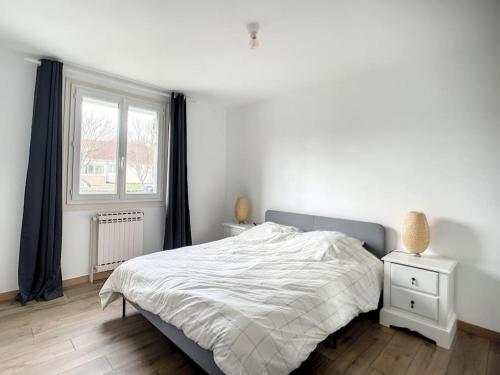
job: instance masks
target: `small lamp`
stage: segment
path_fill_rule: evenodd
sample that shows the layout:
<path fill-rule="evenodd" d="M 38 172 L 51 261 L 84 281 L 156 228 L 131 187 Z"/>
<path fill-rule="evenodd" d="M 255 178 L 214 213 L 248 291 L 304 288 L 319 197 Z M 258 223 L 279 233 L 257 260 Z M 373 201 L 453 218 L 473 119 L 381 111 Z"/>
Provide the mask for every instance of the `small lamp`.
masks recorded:
<path fill-rule="evenodd" d="M 426 250 L 430 241 L 430 236 L 428 223 L 425 214 L 421 212 L 412 211 L 407 214 L 403 225 L 402 236 L 403 242 L 407 250 L 417 256 L 422 252 Z"/>
<path fill-rule="evenodd" d="M 250 206 L 248 198 L 244 197 L 238 197 L 235 204 L 235 217 L 236 221 L 240 224 L 242 224 L 248 219 L 250 211 Z"/>

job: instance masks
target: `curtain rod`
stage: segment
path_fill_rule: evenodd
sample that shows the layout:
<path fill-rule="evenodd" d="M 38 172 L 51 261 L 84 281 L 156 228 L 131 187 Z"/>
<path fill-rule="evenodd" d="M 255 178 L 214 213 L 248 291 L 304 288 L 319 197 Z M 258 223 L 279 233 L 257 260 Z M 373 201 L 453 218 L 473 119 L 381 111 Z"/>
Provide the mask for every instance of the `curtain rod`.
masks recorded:
<path fill-rule="evenodd" d="M 82 71 L 86 73 L 98 74 L 110 79 L 120 80 L 129 85 L 131 84 L 133 85 L 142 86 L 144 87 L 138 87 L 140 90 L 149 92 L 155 94 L 169 97 L 172 94 L 169 92 L 165 92 L 160 89 L 150 87 L 146 84 L 141 82 L 137 82 L 129 79 L 117 76 L 97 70 L 88 68 L 75 64 L 68 63 L 70 64 L 65 64 L 71 68 Z M 25 57 L 24 61 L 35 64 L 39 67 L 41 64 L 41 60 L 27 57 Z M 184 94 L 186 99 L 188 99 L 193 102 L 196 102 L 196 100 L 189 96 Z"/>
<path fill-rule="evenodd" d="M 25 56 L 24 61 L 29 62 L 35 64 L 39 66 L 41 65 L 41 61 L 39 60 L 26 57 Z"/>

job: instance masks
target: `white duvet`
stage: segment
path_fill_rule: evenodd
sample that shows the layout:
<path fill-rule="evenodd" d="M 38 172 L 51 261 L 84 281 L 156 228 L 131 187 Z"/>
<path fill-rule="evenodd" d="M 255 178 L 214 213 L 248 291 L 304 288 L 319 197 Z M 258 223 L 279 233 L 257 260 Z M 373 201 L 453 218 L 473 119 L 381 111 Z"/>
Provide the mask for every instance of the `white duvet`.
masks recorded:
<path fill-rule="evenodd" d="M 336 232 L 300 232 L 293 228 L 271 223 L 265 223 L 235 237 L 195 246 L 155 253 L 130 260 L 118 267 L 107 280 L 99 294 L 104 308 L 121 294 L 144 309 L 158 315 L 166 322 L 174 325 L 203 348 L 213 351 L 215 361 L 225 374 L 285 374 L 298 367 L 322 340 L 346 324 L 359 313 L 377 309 L 382 283 L 382 262 L 363 248 L 361 242 Z"/>

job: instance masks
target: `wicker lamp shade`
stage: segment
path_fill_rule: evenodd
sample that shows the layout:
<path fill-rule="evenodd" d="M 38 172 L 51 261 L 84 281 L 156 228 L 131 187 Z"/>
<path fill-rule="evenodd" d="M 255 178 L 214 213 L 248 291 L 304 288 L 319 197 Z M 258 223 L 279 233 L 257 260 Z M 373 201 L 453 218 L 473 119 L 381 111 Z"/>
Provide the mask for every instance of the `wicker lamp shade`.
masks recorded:
<path fill-rule="evenodd" d="M 236 221 L 240 224 L 244 223 L 248 218 L 250 213 L 250 206 L 248 198 L 244 197 L 238 197 L 235 204 L 235 217 Z"/>
<path fill-rule="evenodd" d="M 418 254 L 426 250 L 430 241 L 430 236 L 428 223 L 425 214 L 421 212 L 412 211 L 407 214 L 403 225 L 402 236 L 403 242 L 407 250 L 415 254 Z"/>

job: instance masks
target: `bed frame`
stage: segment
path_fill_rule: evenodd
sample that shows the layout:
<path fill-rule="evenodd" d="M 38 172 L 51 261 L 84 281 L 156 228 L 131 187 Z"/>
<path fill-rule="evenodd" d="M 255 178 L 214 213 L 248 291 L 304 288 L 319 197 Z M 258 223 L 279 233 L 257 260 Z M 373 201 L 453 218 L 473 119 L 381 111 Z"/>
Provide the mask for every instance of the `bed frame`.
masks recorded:
<path fill-rule="evenodd" d="M 322 230 L 338 231 L 361 240 L 365 242 L 365 248 L 371 252 L 379 258 L 385 256 L 385 230 L 382 225 L 373 223 L 341 219 L 316 216 L 269 210 L 265 214 L 265 221 L 270 221 L 285 225 L 295 226 L 305 231 Z M 130 303 L 136 309 L 159 330 L 173 343 L 185 353 L 205 371 L 211 375 L 218 375 L 223 374 L 222 370 L 216 364 L 213 357 L 213 352 L 202 348 L 196 343 L 184 335 L 182 331 L 170 324 L 163 321 L 159 316 L 145 310 L 133 303 L 124 299 L 123 297 L 122 316 L 125 317 L 126 311 L 126 302 Z M 330 345 L 335 346 L 335 337 L 331 335 L 328 339 Z"/>

